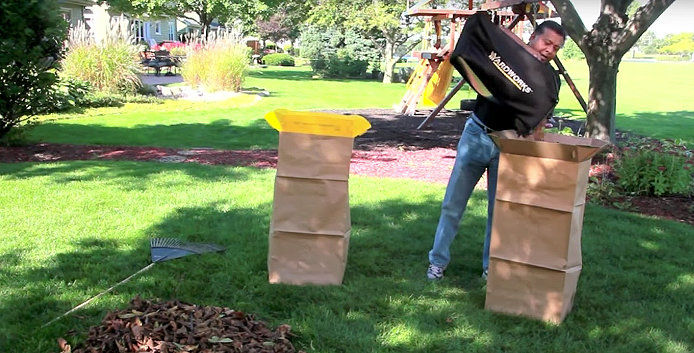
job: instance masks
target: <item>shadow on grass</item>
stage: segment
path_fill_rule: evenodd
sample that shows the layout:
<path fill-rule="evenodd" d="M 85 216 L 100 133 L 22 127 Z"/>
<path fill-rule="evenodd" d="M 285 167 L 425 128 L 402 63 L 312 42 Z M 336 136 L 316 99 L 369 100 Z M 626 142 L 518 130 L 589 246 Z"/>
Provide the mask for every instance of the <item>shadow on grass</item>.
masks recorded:
<path fill-rule="evenodd" d="M 565 118 L 576 119 L 580 119 L 585 120 L 586 114 L 583 110 L 579 109 L 558 108 L 554 110 L 554 116 L 567 117 Z"/>
<path fill-rule="evenodd" d="M 694 148 L 694 111 L 674 111 L 670 112 L 638 112 L 630 114 L 620 114 L 617 118 L 617 129 L 622 130 L 629 131 L 637 134 L 655 138 L 665 139 L 680 140 L 686 144 L 689 148 Z"/>
<path fill-rule="evenodd" d="M 443 281 L 431 284 L 424 279 L 427 257 L 438 215 L 441 195 L 432 194 L 415 203 L 407 198 L 384 199 L 374 203 L 359 202 L 352 205 L 352 232 L 345 280 L 342 286 L 296 286 L 267 284 L 266 259 L 271 203 L 226 209 L 218 203 L 178 209 L 145 231 L 145 235 L 175 237 L 189 241 L 212 242 L 228 247 L 226 253 L 197 255 L 165 262 L 118 289 L 117 294 L 34 334 L 36 327 L 63 312 L 101 288 L 106 288 L 149 263 L 146 238 L 127 244 L 95 239 L 75 244 L 74 251 L 56 255 L 41 268 L 18 268 L 16 256 L 3 257 L 16 280 L 5 285 L 14 293 L 20 290 L 13 282 L 26 284 L 25 295 L 6 298 L 0 305 L 0 313 L 11 334 L 0 342 L 1 351 L 12 351 L 15 346 L 29 347 L 25 351 L 43 351 L 72 328 L 84 333 L 86 326 L 98 323 L 110 304 L 122 307 L 138 293 L 147 298 L 178 299 L 202 305 L 217 305 L 250 312 L 274 326 L 284 322 L 293 326 L 296 348 L 321 352 L 403 352 L 503 351 L 526 352 L 551 351 L 661 351 L 668 346 L 691 351 L 691 320 L 694 266 L 691 261 L 693 231 L 689 226 L 588 206 L 584 228 L 584 271 L 580 279 L 575 308 L 563 325 L 556 326 L 522 318 L 491 313 L 483 310 L 485 290 L 479 279 L 485 204 L 483 193 L 474 193 L 461 231 L 452 248 L 453 260 Z M 61 296 L 61 286 L 71 291 L 69 296 Z M 20 331 L 28 334 L 10 336 Z"/>
<path fill-rule="evenodd" d="M 265 69 L 257 69 L 248 71 L 248 77 L 258 78 L 265 79 L 282 80 L 301 81 L 312 80 L 313 72 L 310 70 L 303 71 L 301 70 L 292 70 L 288 69 L 282 70 L 269 68 Z"/>
<path fill-rule="evenodd" d="M 20 265 L 8 263 L 1 259 L 2 266 L 9 274 L 9 278 L 3 274 L 1 283 L 6 295 L 0 302 L 0 315 L 3 319 L 0 323 L 0 352 L 58 352 L 56 339 L 60 337 L 68 337 L 70 329 L 85 335 L 89 326 L 99 322 L 105 310 L 97 305 L 89 306 L 67 319 L 61 320 L 45 328 L 41 326 L 74 306 L 123 279 L 125 273 L 133 273 L 146 263 L 146 251 L 142 245 L 138 249 L 124 250 L 122 245 L 110 240 L 94 239 L 87 241 L 76 243 L 74 252 L 59 253 L 39 267 L 29 268 Z"/>
<path fill-rule="evenodd" d="M 312 70 L 305 70 L 297 68 L 294 69 L 290 68 L 279 69 L 275 68 L 268 68 L 264 69 L 249 70 L 248 77 L 263 79 L 281 80 L 300 81 L 318 80 L 313 78 L 314 74 Z M 371 82 L 378 83 L 381 81 L 377 79 L 355 78 L 320 78 L 319 80 L 323 82 L 329 81 L 336 82 Z"/>
<path fill-rule="evenodd" d="M 62 184 L 103 181 L 124 190 L 148 190 L 153 183 L 162 182 L 157 180 L 162 174 L 174 171 L 183 173 L 199 180 L 210 181 L 222 181 L 238 182 L 247 180 L 257 173 L 256 169 L 231 167 L 223 168 L 213 168 L 190 163 L 135 162 L 129 161 L 68 161 L 55 163 L 37 163 L 33 162 L 4 164 L 0 170 L 0 175 L 8 179 L 20 179 L 36 177 L 50 177 L 50 182 Z M 169 180 L 168 183 L 177 183 L 177 180 Z M 184 180 L 180 183 L 190 183 Z"/>
<path fill-rule="evenodd" d="M 277 132 L 261 119 L 254 120 L 246 126 L 235 125 L 232 120 L 224 119 L 219 119 L 209 123 L 160 125 L 138 125 L 130 128 L 107 126 L 96 124 L 73 124 L 56 121 L 49 122 L 36 126 L 31 132 L 30 139 L 34 141 L 48 141 L 56 143 L 108 145 L 117 146 L 127 145 L 134 146 L 148 146 L 181 148 L 204 147 L 227 149 L 276 148 L 277 142 Z"/>

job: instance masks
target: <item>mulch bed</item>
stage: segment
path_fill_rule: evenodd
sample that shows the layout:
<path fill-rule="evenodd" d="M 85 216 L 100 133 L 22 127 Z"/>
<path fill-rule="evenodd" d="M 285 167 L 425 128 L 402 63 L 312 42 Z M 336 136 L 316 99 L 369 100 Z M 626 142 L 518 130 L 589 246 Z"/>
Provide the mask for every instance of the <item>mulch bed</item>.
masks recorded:
<path fill-rule="evenodd" d="M 364 134 L 356 138 L 351 167 L 351 174 L 378 177 L 413 179 L 446 184 L 455 159 L 455 149 L 467 117 L 465 112 L 444 111 L 422 130 L 415 129 L 425 119 L 425 115 L 406 116 L 394 115 L 390 109 L 366 109 L 362 110 L 336 111 L 331 112 L 363 115 L 373 126 Z M 44 143 L 20 147 L 0 147 L 0 163 L 33 161 L 38 162 L 47 162 L 71 160 L 126 160 L 195 163 L 217 165 L 251 166 L 261 168 L 275 168 L 277 161 L 277 150 L 251 150 L 235 151 L 201 148 L 185 150 L 166 148 L 122 146 L 94 146 Z M 694 225 L 694 199 L 685 197 L 639 197 L 627 199 L 632 211 L 676 220 Z M 564 124 L 578 130 L 580 124 L 566 120 Z M 477 187 L 484 187 L 486 182 L 483 177 Z"/>
<path fill-rule="evenodd" d="M 211 306 L 201 306 L 175 301 L 156 303 L 136 297 L 126 309 L 109 312 L 98 326 L 91 327 L 87 339 L 72 349 L 64 339 L 59 339 L 58 343 L 62 353 L 88 353 L 149 352 L 158 353 L 189 352 L 210 353 L 217 352 L 292 353 L 296 351 L 289 339 L 291 329 L 289 325 L 280 325 L 274 330 L 269 329 L 265 323 L 257 320 L 251 315 L 226 308 Z"/>

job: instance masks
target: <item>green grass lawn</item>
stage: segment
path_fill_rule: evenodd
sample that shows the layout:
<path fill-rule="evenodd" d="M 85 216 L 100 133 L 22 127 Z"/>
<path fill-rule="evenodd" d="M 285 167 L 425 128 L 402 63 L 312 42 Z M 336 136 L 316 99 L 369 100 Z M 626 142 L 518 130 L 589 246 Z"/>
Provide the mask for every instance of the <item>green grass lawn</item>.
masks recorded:
<path fill-rule="evenodd" d="M 692 262 L 694 227 L 588 205 L 583 232 L 584 266 L 573 311 L 562 325 L 552 325 L 483 311 L 485 291 L 479 279 L 486 204 L 482 193 L 474 193 L 465 222 L 470 234 L 461 235 L 452 248 L 454 259 L 443 283 L 430 283 L 423 279 L 444 186 L 411 181 L 353 177 L 349 183 L 353 230 L 344 285 L 327 287 L 268 285 L 266 261 L 274 172 L 270 170 L 150 162 L 77 161 L 73 162 L 0 164 L 0 230 L 0 352 L 57 352 L 56 337 L 66 337 L 73 345 L 83 338 L 89 325 L 97 325 L 107 310 L 124 307 L 137 294 L 149 299 L 178 299 L 202 305 L 224 306 L 253 313 L 271 324 L 289 323 L 294 329 L 296 346 L 308 352 L 555 352 L 694 352 L 694 266 Z M 403 94 L 404 84 L 385 85 L 361 80 L 315 80 L 306 68 L 270 68 L 253 70 L 244 86 L 268 89 L 272 95 L 254 103 L 255 97 L 242 97 L 222 102 L 198 103 L 171 100 L 161 104 L 127 104 L 123 107 L 91 109 L 78 113 L 45 116 L 28 137 L 34 141 L 86 144 L 131 145 L 240 149 L 277 147 L 277 134 L 261 118 L 271 109 L 346 109 L 393 106 Z M 623 63 L 620 77 L 618 128 L 694 142 L 694 100 L 687 97 L 694 64 Z M 226 253 L 198 255 L 164 262 L 76 313 L 43 329 L 41 325 L 149 264 L 149 237 L 174 237 L 189 241 L 217 243 L 228 247 Z M 580 87 L 587 87 L 587 76 L 579 63 L 566 63 Z M 579 106 L 564 88 L 560 110 L 571 113 Z M 472 96 L 467 90 L 458 98 Z"/>
<path fill-rule="evenodd" d="M 694 76 L 694 63 L 673 63 L 623 62 L 620 66 L 617 83 L 616 128 L 655 138 L 679 140 L 694 149 L 694 94 L 690 86 Z M 565 66 L 585 99 L 588 99 L 588 66 L 582 61 L 567 61 Z M 559 111 L 581 118 L 586 117 L 568 86 L 563 85 L 560 97 Z"/>
<path fill-rule="evenodd" d="M 123 107 L 91 109 L 79 114 L 58 114 L 42 117 L 46 121 L 31 131 L 29 138 L 34 141 L 41 141 L 61 143 L 122 145 L 141 145 L 171 147 L 210 147 L 226 149 L 275 148 L 277 144 L 276 131 L 269 127 L 263 119 L 264 114 L 274 109 L 281 108 L 301 110 L 316 109 L 348 109 L 372 107 L 387 108 L 399 101 L 404 89 L 403 84 L 385 85 L 373 81 L 355 80 L 319 80 L 311 78 L 312 74 L 306 67 L 290 68 L 279 67 L 252 70 L 244 86 L 262 88 L 270 91 L 270 96 L 254 104 L 255 95 L 250 99 L 242 97 L 222 102 L 210 102 L 168 101 L 162 104 L 127 104 Z"/>
<path fill-rule="evenodd" d="M 600 352 L 691 352 L 694 348 L 694 303 L 694 263 L 690 260 L 694 249 L 694 227 L 588 205 L 583 234 L 584 267 L 572 312 L 561 326 L 528 319 L 483 311 L 485 290 L 479 278 L 486 205 L 483 193 L 474 193 L 464 225 L 470 234 L 459 236 L 452 249 L 454 259 L 443 282 L 431 283 L 423 278 L 444 187 L 422 182 L 355 177 L 349 182 L 353 228 L 344 285 L 323 287 L 268 285 L 266 265 L 268 228 L 272 202 L 273 170 L 143 162 L 82 162 L 44 163 L 0 164 L 0 200 L 2 239 L 0 248 L 0 352 L 58 352 L 55 339 L 63 336 L 73 345 L 84 338 L 88 326 L 97 324 L 107 310 L 124 307 L 136 294 L 148 299 L 178 299 L 202 305 L 224 306 L 252 313 L 274 326 L 285 322 L 293 327 L 296 347 L 311 352 Z M 148 237 L 175 237 L 190 241 L 219 243 L 229 249 L 223 254 L 194 255 L 161 263 L 69 317 L 42 329 L 41 325 L 149 264 Z"/>
<path fill-rule="evenodd" d="M 405 91 L 405 84 L 385 85 L 375 81 L 355 80 L 328 80 L 314 79 L 308 67 L 270 67 L 263 69 L 252 69 L 243 87 L 267 89 L 272 94 L 258 102 L 243 97 L 224 102 L 197 103 L 168 101 L 161 105 L 141 104 L 127 104 L 123 107 L 91 109 L 81 113 L 50 115 L 42 119 L 57 119 L 47 121 L 34 129 L 28 137 L 33 141 L 86 144 L 129 145 L 152 145 L 168 147 L 210 147 L 228 149 L 271 148 L 276 145 L 275 133 L 262 120 L 263 115 L 272 109 L 281 108 L 302 110 L 321 109 L 389 108 L 398 103 Z M 694 78 L 694 63 L 653 63 L 623 62 L 618 79 L 617 128 L 655 137 L 679 140 L 694 147 L 694 98 L 690 85 Z M 584 114 L 568 87 L 563 86 L 557 112 L 581 118 Z M 587 67 L 584 62 L 568 61 L 565 65 L 585 98 L 588 90 Z M 460 99 L 475 98 L 473 93 L 466 85 L 447 106 L 450 110 L 458 108 Z"/>

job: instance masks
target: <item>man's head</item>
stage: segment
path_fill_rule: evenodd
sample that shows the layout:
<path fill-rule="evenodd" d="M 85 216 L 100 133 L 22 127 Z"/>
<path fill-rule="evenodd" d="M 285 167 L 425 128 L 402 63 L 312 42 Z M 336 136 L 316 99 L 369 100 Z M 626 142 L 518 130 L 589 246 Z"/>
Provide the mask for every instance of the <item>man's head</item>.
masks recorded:
<path fill-rule="evenodd" d="M 561 25 L 552 21 L 544 21 L 537 26 L 534 32 L 530 35 L 529 45 L 541 55 L 543 62 L 548 62 L 554 58 L 559 50 L 563 47 L 565 41 L 566 33 Z"/>

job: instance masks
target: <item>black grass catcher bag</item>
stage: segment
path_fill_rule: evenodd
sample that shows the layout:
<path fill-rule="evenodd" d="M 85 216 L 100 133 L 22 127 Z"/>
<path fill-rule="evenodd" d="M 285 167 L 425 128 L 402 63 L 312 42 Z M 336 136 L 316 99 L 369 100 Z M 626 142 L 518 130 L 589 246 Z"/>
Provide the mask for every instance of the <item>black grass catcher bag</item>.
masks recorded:
<path fill-rule="evenodd" d="M 559 78 L 552 66 L 539 60 L 529 47 L 509 31 L 491 22 L 489 16 L 483 12 L 478 12 L 467 19 L 451 58 L 451 63 L 478 94 L 514 113 L 513 124 L 520 135 L 528 135 L 543 119 L 550 117 L 558 101 L 559 85 Z"/>

